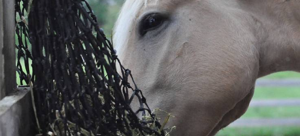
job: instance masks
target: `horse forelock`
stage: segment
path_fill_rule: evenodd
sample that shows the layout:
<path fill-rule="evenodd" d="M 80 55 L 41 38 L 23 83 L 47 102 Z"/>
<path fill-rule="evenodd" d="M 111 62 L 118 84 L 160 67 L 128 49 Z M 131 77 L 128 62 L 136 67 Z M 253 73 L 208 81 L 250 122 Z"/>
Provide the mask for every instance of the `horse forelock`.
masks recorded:
<path fill-rule="evenodd" d="M 114 30 L 114 34 L 113 38 L 114 46 L 119 55 L 120 51 L 121 53 L 121 49 L 122 45 L 124 45 L 128 43 L 129 37 L 132 34 L 130 34 L 133 29 L 134 25 L 131 24 L 137 19 L 140 12 L 142 8 L 146 8 L 150 5 L 159 5 L 161 1 L 162 2 L 166 2 L 166 0 L 126 0 L 120 12 L 120 14 L 115 25 Z M 169 0 L 170 2 L 175 3 L 177 3 L 174 1 L 180 1 L 178 0 Z"/>
<path fill-rule="evenodd" d="M 131 30 L 133 29 L 133 25 L 130 25 L 135 21 L 133 20 L 137 19 L 138 12 L 144 5 L 145 7 L 148 0 L 126 0 L 126 1 L 123 6 L 114 28 L 114 34 L 113 38 L 115 50 L 117 51 L 117 53 L 121 52 L 120 50 L 122 45 L 126 44 L 128 41 L 130 34 Z"/>

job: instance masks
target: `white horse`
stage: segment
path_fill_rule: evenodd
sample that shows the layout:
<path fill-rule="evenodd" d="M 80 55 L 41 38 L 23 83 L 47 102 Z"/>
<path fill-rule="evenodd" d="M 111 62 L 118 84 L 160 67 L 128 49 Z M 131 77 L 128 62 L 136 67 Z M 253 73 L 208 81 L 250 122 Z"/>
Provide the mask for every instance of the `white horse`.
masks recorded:
<path fill-rule="evenodd" d="M 168 125 L 177 127 L 171 136 L 201 136 L 214 135 L 220 130 L 241 116 L 246 111 L 253 94 L 256 79 L 274 72 L 287 70 L 300 71 L 300 0 L 127 0 L 124 5 L 115 27 L 114 42 L 119 56 L 125 67 L 131 69 L 138 86 L 143 90 L 151 109 L 159 108 L 176 115 Z"/>

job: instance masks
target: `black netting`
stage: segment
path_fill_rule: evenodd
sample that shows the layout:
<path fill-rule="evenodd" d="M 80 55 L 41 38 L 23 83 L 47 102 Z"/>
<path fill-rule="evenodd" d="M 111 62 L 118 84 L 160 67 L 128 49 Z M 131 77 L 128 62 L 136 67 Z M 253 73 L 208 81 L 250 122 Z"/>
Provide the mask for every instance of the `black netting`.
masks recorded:
<path fill-rule="evenodd" d="M 81 136 L 85 135 L 92 136 L 107 136 L 124 135 L 128 136 L 137 135 L 164 135 L 159 123 L 151 112 L 142 93 L 135 84 L 131 87 L 128 81 L 133 81 L 130 70 L 126 69 L 120 64 L 118 59 L 110 42 L 98 26 L 96 18 L 88 4 L 85 0 L 16 0 L 16 33 L 17 61 L 18 73 L 20 77 L 20 85 L 27 85 L 33 83 L 33 88 L 36 111 L 38 132 L 46 136 L 49 131 L 56 135 Z M 133 97 L 137 97 L 140 103 L 140 107 L 138 111 L 134 111 L 129 107 Z M 144 116 L 141 120 L 135 115 L 141 112 Z M 116 71 L 116 63 L 121 69 L 120 75 Z M 26 10 L 30 9 L 28 20 Z M 132 96 L 128 93 L 130 91 L 134 92 Z"/>
<path fill-rule="evenodd" d="M 26 18 L 28 14 L 26 10 L 27 7 L 28 9 L 28 1 L 26 0 L 16 0 L 16 4 L 15 8 L 16 12 L 16 32 L 15 39 L 17 55 L 17 66 L 18 70 L 17 71 L 18 77 L 18 84 L 21 85 L 28 85 L 30 80 L 30 75 L 32 75 L 31 65 L 32 59 L 31 52 L 29 51 L 30 49 L 29 37 L 28 32 L 29 32 L 28 27 L 27 18 Z"/>

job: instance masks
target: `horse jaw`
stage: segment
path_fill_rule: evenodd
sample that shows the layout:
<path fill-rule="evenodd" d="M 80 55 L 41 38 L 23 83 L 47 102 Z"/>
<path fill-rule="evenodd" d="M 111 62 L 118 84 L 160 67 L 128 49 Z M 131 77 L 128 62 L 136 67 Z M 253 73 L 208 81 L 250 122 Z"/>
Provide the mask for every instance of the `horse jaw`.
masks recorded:
<path fill-rule="evenodd" d="M 214 135 L 220 130 L 225 127 L 226 127 L 231 123 L 242 116 L 246 111 L 248 108 L 250 102 L 252 98 L 254 92 L 254 88 L 252 88 L 248 95 L 246 97 L 236 104 L 234 108 L 227 113 L 226 113 L 222 119 L 218 124 L 212 131 L 209 135 Z"/>

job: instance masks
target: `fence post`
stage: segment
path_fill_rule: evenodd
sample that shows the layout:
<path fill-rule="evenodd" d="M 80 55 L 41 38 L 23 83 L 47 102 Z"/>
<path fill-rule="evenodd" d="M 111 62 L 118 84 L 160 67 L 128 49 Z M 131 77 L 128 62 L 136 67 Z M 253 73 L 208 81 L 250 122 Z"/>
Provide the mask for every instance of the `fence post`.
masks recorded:
<path fill-rule="evenodd" d="M 15 60 L 16 62 L 15 51 L 15 40 L 14 36 L 15 32 L 15 1 L 13 0 L 0 0 L 0 99 L 1 99 L 16 89 L 16 67 Z"/>
<path fill-rule="evenodd" d="M 4 63 L 3 58 L 4 58 L 2 54 L 0 56 L 0 101 L 5 95 L 5 91 L 3 87 L 4 87 L 4 76 L 3 78 L 4 74 L 3 76 L 4 70 Z M 0 0 L 0 49 L 3 49 L 3 40 L 4 32 L 3 28 L 4 30 L 3 23 L 3 0 Z"/>

